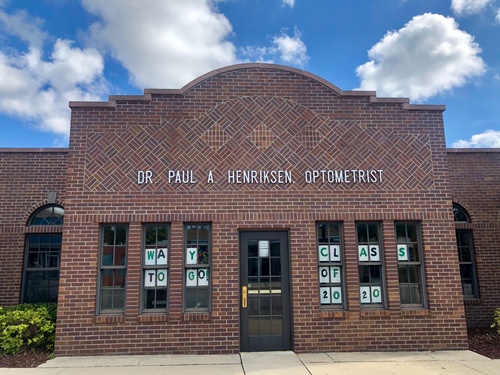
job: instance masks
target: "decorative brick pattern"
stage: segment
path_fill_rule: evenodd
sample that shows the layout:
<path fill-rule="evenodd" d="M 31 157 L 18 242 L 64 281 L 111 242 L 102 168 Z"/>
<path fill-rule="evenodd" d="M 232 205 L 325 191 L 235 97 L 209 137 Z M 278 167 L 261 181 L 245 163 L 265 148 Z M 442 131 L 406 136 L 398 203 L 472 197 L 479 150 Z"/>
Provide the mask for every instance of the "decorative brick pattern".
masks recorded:
<path fill-rule="evenodd" d="M 157 125 L 127 127 L 124 132 L 93 133 L 88 135 L 85 168 L 85 188 L 89 191 L 140 191 L 146 187 L 137 184 L 137 170 L 153 170 L 155 183 L 147 188 L 156 191 L 177 189 L 201 191 L 208 190 L 240 190 L 239 186 L 227 182 L 226 176 L 227 170 L 290 170 L 295 180 L 294 190 L 369 190 L 382 188 L 386 190 L 415 189 L 433 189 L 434 176 L 428 135 L 410 134 L 402 135 L 394 129 L 368 127 L 359 121 L 347 120 L 333 120 L 319 116 L 311 110 L 289 100 L 275 97 L 244 97 L 220 104 L 203 116 L 189 121 L 179 121 Z M 386 177 L 380 185 L 357 183 L 347 185 L 321 182 L 314 184 L 304 182 L 304 172 L 312 169 L 323 170 L 384 169 Z M 176 184 L 169 181 L 166 170 L 193 170 L 197 184 Z M 289 191 L 290 187 L 286 185 L 253 184 L 252 188 L 259 190 L 277 189 Z M 207 181 L 207 171 L 212 171 L 215 178 L 215 183 Z"/>

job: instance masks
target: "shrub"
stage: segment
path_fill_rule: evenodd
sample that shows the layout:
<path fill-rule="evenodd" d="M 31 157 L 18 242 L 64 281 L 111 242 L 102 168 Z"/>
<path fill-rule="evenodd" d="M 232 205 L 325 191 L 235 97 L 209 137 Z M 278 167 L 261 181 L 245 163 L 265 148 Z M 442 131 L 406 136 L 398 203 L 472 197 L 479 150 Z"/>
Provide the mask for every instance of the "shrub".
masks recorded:
<path fill-rule="evenodd" d="M 490 326 L 493 328 L 497 327 L 496 328 L 497 332 L 500 336 L 500 308 L 497 308 L 494 313 L 494 323 Z"/>
<path fill-rule="evenodd" d="M 14 307 L 0 307 L 0 350 L 7 354 L 13 354 L 24 350 L 42 348 L 40 349 L 53 350 L 55 335 L 56 304 L 22 304 Z"/>

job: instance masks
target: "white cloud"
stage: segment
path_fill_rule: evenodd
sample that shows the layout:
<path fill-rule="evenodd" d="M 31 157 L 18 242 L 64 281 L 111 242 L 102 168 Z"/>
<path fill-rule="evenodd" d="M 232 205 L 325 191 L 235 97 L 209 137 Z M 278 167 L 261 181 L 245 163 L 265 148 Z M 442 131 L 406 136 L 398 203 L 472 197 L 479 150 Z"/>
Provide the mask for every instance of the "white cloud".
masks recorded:
<path fill-rule="evenodd" d="M 30 45 L 38 48 L 42 46 L 43 42 L 47 35 L 41 30 L 44 23 L 42 19 L 36 17 L 32 17 L 25 11 L 21 10 L 17 10 L 12 14 L 8 14 L 1 10 L 0 11 L 0 23 L 3 27 L 4 31 L 21 39 Z M 1 2 L 0 6 L 2 6 Z"/>
<path fill-rule="evenodd" d="M 437 94 L 465 84 L 470 78 L 482 75 L 485 71 L 485 65 L 479 54 L 481 50 L 472 36 L 459 29 L 457 23 L 451 18 L 440 15 L 427 13 L 415 17 L 400 30 L 389 32 L 375 45 L 368 52 L 371 61 L 357 67 L 356 72 L 361 81 L 361 90 L 376 90 L 379 96 L 408 97 L 414 101 L 422 101 Z"/>
<path fill-rule="evenodd" d="M 307 47 L 301 39 L 301 35 L 299 31 L 295 28 L 293 36 L 290 36 L 283 32 L 279 35 L 273 38 L 273 44 L 280 56 L 281 60 L 288 64 L 290 64 L 302 67 L 306 64 L 308 60 L 307 51 Z"/>
<path fill-rule="evenodd" d="M 283 8 L 285 6 L 289 6 L 293 8 L 295 4 L 295 0 L 282 0 L 282 4 Z"/>
<path fill-rule="evenodd" d="M 469 141 L 460 140 L 452 144 L 452 147 L 461 148 L 500 148 L 500 131 L 496 131 L 491 129 L 479 134 L 473 135 Z"/>
<path fill-rule="evenodd" d="M 309 57 L 307 54 L 307 47 L 301 39 L 301 32 L 295 27 L 293 36 L 288 35 L 286 29 L 283 29 L 280 34 L 273 36 L 270 46 L 266 47 L 247 46 L 240 49 L 241 54 L 245 56 L 252 61 L 271 63 L 281 63 L 286 65 L 290 65 L 302 68 L 307 64 Z"/>
<path fill-rule="evenodd" d="M 73 47 L 71 42 L 67 40 L 57 40 L 54 46 L 49 60 L 44 60 L 40 49 L 30 46 L 28 52 L 12 56 L 0 51 L 0 111 L 21 118 L 31 120 L 42 130 L 56 133 L 66 138 L 69 134 L 70 112 L 68 105 L 69 100 L 99 100 L 106 84 L 102 76 L 104 66 L 102 58 L 96 49 L 82 49 Z"/>
<path fill-rule="evenodd" d="M 497 11 L 495 18 L 496 22 L 499 23 L 500 23 L 500 7 Z"/>
<path fill-rule="evenodd" d="M 480 12 L 493 2 L 493 0 L 452 0 L 451 8 L 453 12 L 457 15 L 467 15 L 476 14 Z"/>
<path fill-rule="evenodd" d="M 83 0 L 83 4 L 86 9 L 100 17 L 100 21 L 93 24 L 90 31 L 93 40 L 109 50 L 113 56 L 129 71 L 131 83 L 140 88 L 178 88 L 208 71 L 238 62 L 235 46 L 228 39 L 232 34 L 232 26 L 225 16 L 217 12 L 214 2 L 209 0 L 162 1 L 152 0 L 134 1 L 108 0 Z"/>

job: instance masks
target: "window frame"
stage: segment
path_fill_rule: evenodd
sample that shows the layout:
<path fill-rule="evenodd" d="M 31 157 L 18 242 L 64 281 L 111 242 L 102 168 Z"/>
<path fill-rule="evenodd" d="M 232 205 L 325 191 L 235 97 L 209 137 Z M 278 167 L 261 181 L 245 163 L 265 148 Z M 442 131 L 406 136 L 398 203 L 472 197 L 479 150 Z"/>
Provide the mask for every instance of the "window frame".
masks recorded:
<path fill-rule="evenodd" d="M 50 277 L 47 273 L 57 272 L 57 291 L 59 286 L 62 240 L 62 227 L 64 219 L 64 207 L 58 204 L 50 203 L 37 208 L 29 217 L 25 225 L 30 228 L 26 233 L 24 247 L 24 254 L 20 300 L 21 303 L 42 303 L 57 302 L 58 296 L 58 290 L 54 302 L 49 298 L 45 300 L 34 301 L 26 298 L 26 294 L 28 290 L 28 275 L 36 272 L 40 273 L 44 272 L 46 274 L 44 279 L 49 281 L 48 289 L 44 293 L 49 297 L 50 295 L 50 281 Z M 45 257 L 49 256 L 49 259 L 55 253 L 57 257 L 57 266 L 29 267 L 31 243 L 31 239 L 37 237 L 49 237 L 49 250 L 45 252 Z M 39 222 L 34 222 L 38 214 L 50 208 L 52 215 L 47 223 Z M 54 209 L 62 210 L 62 214 L 54 221 Z M 42 253 L 41 248 L 42 243 L 40 238 L 37 244 L 39 244 L 37 253 L 40 255 Z M 52 244 L 59 243 L 59 250 L 54 253 Z M 54 235 L 58 237 L 59 241 L 55 242 L 53 240 Z M 41 227 L 45 227 L 42 233 L 42 229 L 36 230 Z M 36 294 L 40 294 L 39 290 Z"/>
<path fill-rule="evenodd" d="M 168 313 L 169 308 L 170 274 L 170 259 L 171 227 L 170 223 L 164 222 L 160 223 L 143 223 L 142 228 L 141 255 L 141 278 L 140 309 L 141 313 L 149 314 L 150 313 Z M 146 286 L 145 277 L 145 273 L 148 270 L 167 270 L 166 281 L 166 286 L 164 287 L 159 286 L 149 287 Z M 146 308 L 145 300 L 147 297 L 147 290 L 155 290 L 155 294 L 154 303 L 158 303 L 157 296 L 157 291 L 162 289 L 166 289 L 165 304 L 165 308 Z M 166 249 L 166 264 L 158 264 L 155 258 L 155 265 L 146 264 L 146 250 L 149 245 L 149 249 Z M 146 244 L 147 230 L 148 227 L 155 227 L 155 244 Z M 166 227 L 167 235 L 166 245 L 160 244 L 158 241 L 158 232 L 160 227 Z"/>
<path fill-rule="evenodd" d="M 427 296 L 426 291 L 424 259 L 421 222 L 417 221 L 394 221 L 394 228 L 396 244 L 396 253 L 398 268 L 398 282 L 400 294 L 400 304 L 401 308 L 427 308 Z M 420 292 L 420 303 L 412 303 L 411 298 L 411 293 L 409 291 L 410 303 L 403 303 L 402 300 L 401 285 L 407 285 L 410 291 L 412 284 L 413 286 L 417 284 Z M 410 244 L 418 246 L 417 255 L 418 253 L 418 261 L 413 261 L 409 260 L 409 246 Z M 418 273 L 419 279 L 418 283 L 414 283 L 410 282 L 410 272 L 409 267 L 411 267 L 418 266 Z M 404 240 L 399 240 L 397 226 L 400 225 L 405 225 L 405 236 Z M 406 245 L 406 253 L 408 257 L 408 260 L 400 260 L 400 245 Z M 407 283 L 402 283 L 400 277 L 400 267 L 405 267 L 408 281 Z M 416 236 L 416 242 L 411 240 L 409 237 L 409 225 L 415 226 Z"/>
<path fill-rule="evenodd" d="M 456 235 L 457 253 L 460 270 L 460 275 L 462 290 L 463 295 L 464 299 L 480 299 L 479 291 L 479 287 L 476 266 L 474 247 L 473 233 L 472 229 L 461 229 L 457 228 L 455 231 Z M 472 275 L 470 280 L 472 288 L 472 294 L 465 294 L 465 285 L 463 275 L 463 266 L 470 266 Z M 461 248 L 469 248 L 470 255 L 471 261 L 462 261 L 462 255 Z M 469 245 L 467 246 L 460 246 L 460 234 L 462 232 L 467 234 Z"/>
<path fill-rule="evenodd" d="M 30 216 L 26 225 L 32 227 L 43 226 L 62 226 L 64 222 L 64 210 L 63 206 L 56 204 L 48 204 L 43 206 L 42 206 L 35 210 Z M 51 211 L 50 221 L 46 222 L 47 223 L 41 222 L 43 223 L 34 222 L 39 214 L 48 209 L 52 210 Z M 62 210 L 62 215 L 58 218 L 54 213 L 56 209 Z M 42 221 L 47 221 L 47 219 L 43 217 Z"/>
<path fill-rule="evenodd" d="M 213 227 L 211 222 L 185 222 L 183 225 L 183 252 L 182 257 L 183 261 L 182 294 L 182 311 L 185 313 L 210 313 L 212 305 L 212 235 Z M 207 226 L 208 228 L 207 250 L 208 254 L 208 263 L 187 263 L 188 245 L 188 226 L 197 226 L 197 246 L 199 246 L 199 235 L 200 227 Z M 197 291 L 197 297 L 199 290 L 207 289 L 208 293 L 207 303 L 207 307 L 187 307 L 188 289 L 194 290 L 196 287 Z M 187 281 L 188 277 L 188 272 L 191 270 L 200 270 L 203 269 L 208 269 L 208 285 L 199 287 L 201 285 L 189 286 Z"/>
<path fill-rule="evenodd" d="M 376 221 L 358 221 L 355 225 L 357 259 L 358 273 L 358 281 L 360 298 L 359 299 L 361 309 L 365 310 L 372 309 L 387 309 L 387 302 L 385 266 L 385 254 L 383 246 L 383 241 L 382 222 Z M 376 284 L 370 279 L 372 279 L 371 268 L 369 275 L 369 282 L 361 282 L 361 267 L 367 267 L 378 267 L 380 275 L 380 285 Z M 381 295 L 380 302 L 363 302 L 363 293 L 367 291 L 361 288 L 369 288 L 370 294 L 370 301 L 372 301 L 373 292 L 372 287 L 380 287 L 380 293 Z M 371 261 L 371 251 L 370 247 L 375 245 L 378 245 L 379 260 Z M 360 260 L 360 247 L 365 245 L 368 249 L 368 261 Z M 375 226 L 377 233 L 377 242 L 371 241 L 370 238 L 370 225 Z M 360 241 L 359 227 L 365 225 L 366 225 L 366 241 Z"/>
<path fill-rule="evenodd" d="M 100 226 L 98 267 L 97 294 L 96 313 L 99 315 L 125 315 L 127 296 L 127 276 L 128 256 L 129 234 L 129 227 L 128 223 L 101 223 Z M 113 263 L 114 261 L 115 248 L 118 246 L 125 246 L 124 261 L 124 265 L 102 265 L 105 258 L 104 253 L 104 245 L 105 231 L 107 227 L 111 227 L 115 226 L 125 227 L 125 243 L 122 245 L 116 245 L 116 229 L 114 236 L 114 245 L 105 245 L 113 248 Z M 103 273 L 107 270 L 112 271 L 113 277 L 113 286 L 108 289 L 113 289 L 112 300 L 113 305 L 115 296 L 114 291 L 118 289 L 114 283 L 115 281 L 115 271 L 124 270 L 123 279 L 124 279 L 123 286 L 123 308 L 114 308 L 114 306 L 110 309 L 105 309 L 102 305 L 103 291 L 104 289 L 102 284 L 104 279 Z"/>
<path fill-rule="evenodd" d="M 339 221 L 322 221 L 315 224 L 315 234 L 318 280 L 318 288 L 319 306 L 320 310 L 347 310 L 346 285 L 345 258 L 344 242 L 343 223 Z M 336 267 L 340 269 L 339 281 L 332 281 L 332 267 Z M 333 288 L 340 291 L 341 303 L 333 303 Z M 322 226 L 326 226 L 326 243 L 320 243 L 320 231 Z M 337 246 L 339 251 L 338 260 L 332 260 L 331 246 Z M 331 232 L 331 226 L 336 226 L 336 232 L 339 238 L 338 242 L 330 240 L 334 237 Z M 328 296 L 331 301 L 328 303 L 322 303 L 322 298 L 325 292 L 329 292 Z M 325 256 L 321 252 L 321 246 L 328 246 L 328 252 Z M 328 268 L 327 275 L 322 274 L 323 268 Z M 321 261 L 322 256 L 328 257 L 328 261 Z M 329 281 L 322 282 L 322 277 L 328 277 Z"/>

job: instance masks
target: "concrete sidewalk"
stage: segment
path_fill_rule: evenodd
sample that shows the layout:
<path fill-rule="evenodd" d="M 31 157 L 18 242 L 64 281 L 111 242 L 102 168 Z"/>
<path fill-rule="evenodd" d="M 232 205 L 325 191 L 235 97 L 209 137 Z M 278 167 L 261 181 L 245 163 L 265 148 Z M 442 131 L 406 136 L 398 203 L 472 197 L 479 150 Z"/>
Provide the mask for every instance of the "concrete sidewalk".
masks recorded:
<path fill-rule="evenodd" d="M 441 352 L 336 353 L 296 354 L 292 352 L 267 352 L 245 353 L 230 355 L 178 355 L 74 357 L 60 357 L 53 359 L 35 369 L 0 369 L 1 375 L 126 375 L 193 375 L 197 374 L 208 375 L 269 375 L 273 374 L 298 375 L 360 375 L 393 375 L 425 375 L 429 374 L 458 375 L 500 375 L 500 360 L 491 360 L 470 351 L 447 351 Z"/>

